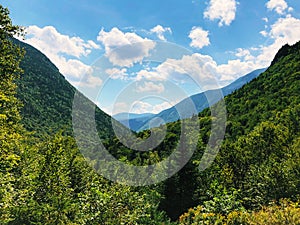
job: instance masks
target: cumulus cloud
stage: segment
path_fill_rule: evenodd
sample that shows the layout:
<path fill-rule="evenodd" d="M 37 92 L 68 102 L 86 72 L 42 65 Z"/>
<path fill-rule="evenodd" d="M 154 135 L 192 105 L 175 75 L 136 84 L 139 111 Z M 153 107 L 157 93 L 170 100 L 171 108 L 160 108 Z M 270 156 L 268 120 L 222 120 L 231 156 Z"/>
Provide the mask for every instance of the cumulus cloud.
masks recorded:
<path fill-rule="evenodd" d="M 185 80 L 187 75 L 189 77 L 199 84 L 204 88 L 209 88 L 208 86 L 214 83 L 215 73 L 213 69 L 217 63 L 210 56 L 204 55 L 197 53 L 190 55 L 185 55 L 180 59 L 168 59 L 162 66 L 161 70 L 169 76 L 175 75 L 175 79 L 179 81 Z"/>
<path fill-rule="evenodd" d="M 190 55 L 186 55 L 179 59 L 169 59 L 150 71 L 144 71 L 138 76 L 138 80 L 157 81 L 161 81 L 172 80 L 178 83 L 185 83 L 189 78 L 196 82 L 203 91 L 206 90 L 223 87 L 239 77 L 259 68 L 267 67 L 274 56 L 276 52 L 266 51 L 265 52 L 260 48 L 254 50 L 262 53 L 257 57 L 251 54 L 254 49 L 244 49 L 238 48 L 235 54 L 238 59 L 231 60 L 223 64 L 219 64 L 210 56 L 197 53 Z"/>
<path fill-rule="evenodd" d="M 185 55 L 179 59 L 168 59 L 156 67 L 142 70 L 138 72 L 135 81 L 139 84 L 143 84 L 138 86 L 135 91 L 138 93 L 142 92 L 143 93 L 147 92 L 161 94 L 163 96 L 168 96 L 173 105 L 174 105 L 187 96 L 182 91 L 180 85 L 187 82 L 189 78 L 199 85 L 199 89 L 203 91 L 223 87 L 239 77 L 258 68 L 250 51 L 246 49 L 238 49 L 235 55 L 241 59 L 231 60 L 224 64 L 219 64 L 211 57 L 207 55 L 203 55 L 199 53 L 195 53 L 191 55 Z M 115 104 L 114 110 L 113 114 L 130 110 L 133 113 L 143 113 L 148 112 L 157 113 L 172 106 L 169 103 L 155 104 L 139 100 L 132 103 L 127 103 L 123 102 Z M 169 87 L 167 82 L 177 83 L 179 89 L 174 90 L 166 89 L 164 87 Z M 172 94 L 168 92 L 172 90 Z"/>
<path fill-rule="evenodd" d="M 285 0 L 270 0 L 266 3 L 266 7 L 270 10 L 274 10 L 279 14 L 281 15 L 284 14 L 286 9 L 288 9 L 288 5 Z M 292 8 L 289 9 L 289 10 L 290 11 Z"/>
<path fill-rule="evenodd" d="M 283 45 L 284 44 L 287 43 L 292 45 L 293 44 L 297 42 L 300 38 L 300 31 L 299 33 L 300 27 L 300 20 L 289 15 L 287 17 L 283 18 L 279 18 L 277 22 L 271 26 L 270 37 L 277 40 L 278 39 L 282 40 Z"/>
<path fill-rule="evenodd" d="M 79 87 L 83 87 L 92 88 L 101 86 L 103 82 L 99 77 L 89 76 L 85 76 L 79 81 L 81 82 L 72 82 L 75 86 Z"/>
<path fill-rule="evenodd" d="M 121 113 L 127 112 L 129 111 L 128 108 L 128 103 L 124 102 L 117 102 L 111 105 L 107 106 L 104 106 L 100 103 L 102 102 L 97 101 L 96 103 L 99 108 L 109 115 L 115 115 Z"/>
<path fill-rule="evenodd" d="M 253 60 L 254 58 L 254 56 L 252 56 L 250 50 L 246 49 L 238 48 L 236 54 L 236 56 L 240 58 L 244 58 L 244 60 Z"/>
<path fill-rule="evenodd" d="M 60 69 L 60 72 L 63 74 L 72 81 L 73 80 L 79 80 L 85 75 L 91 75 L 93 71 L 92 67 L 81 62 L 81 61 L 74 59 L 67 59 L 61 56 L 53 55 L 54 56 L 50 56 L 55 63 Z"/>
<path fill-rule="evenodd" d="M 225 64 L 219 64 L 211 57 L 207 55 L 203 55 L 198 53 L 195 53 L 191 55 L 182 57 L 182 59 L 178 60 L 168 60 L 169 64 L 175 65 L 174 70 L 176 67 L 176 72 L 184 72 L 196 82 L 200 86 L 202 90 L 206 90 L 218 88 L 225 85 L 229 83 L 240 76 L 245 74 L 255 69 L 255 65 L 248 59 L 252 58 L 249 52 L 240 50 L 237 54 L 244 58 L 246 58 L 249 60 L 243 61 L 239 59 L 234 60 L 230 60 Z M 183 76 L 182 79 L 186 79 Z"/>
<path fill-rule="evenodd" d="M 107 68 L 105 72 L 109 75 L 111 79 L 115 79 L 126 80 L 128 79 L 128 75 L 127 70 L 126 68 L 109 68 L 108 70 Z"/>
<path fill-rule="evenodd" d="M 164 75 L 161 70 L 162 66 L 161 65 L 156 68 L 152 70 L 144 70 L 146 69 L 141 70 L 138 72 L 136 77 L 135 80 L 139 81 L 143 80 L 158 81 L 163 81 L 167 79 Z"/>
<path fill-rule="evenodd" d="M 236 59 L 234 60 L 230 60 L 225 64 L 218 65 L 216 68 L 217 74 L 218 74 L 220 78 L 219 79 L 220 85 L 223 86 L 228 84 L 242 75 L 244 75 L 256 69 L 258 69 L 257 65 L 251 60 L 244 60 Z"/>
<path fill-rule="evenodd" d="M 136 79 L 140 81 L 142 80 L 153 81 L 172 81 L 176 83 L 184 83 L 188 80 L 192 80 L 200 85 L 204 89 L 217 88 L 216 83 L 216 70 L 217 64 L 211 57 L 206 55 L 202 55 L 197 53 L 190 55 L 185 55 L 180 59 L 167 59 L 167 60 L 151 70 L 152 71 L 143 70 L 138 73 Z"/>
<path fill-rule="evenodd" d="M 236 0 L 210 0 L 209 6 L 207 8 L 204 13 L 204 18 L 207 18 L 211 20 L 219 20 L 219 26 L 227 25 L 227 26 L 231 24 L 231 23 L 235 18 L 237 6 Z"/>
<path fill-rule="evenodd" d="M 48 26 L 41 28 L 37 26 L 29 26 L 26 30 L 27 36 L 25 42 L 33 46 L 45 54 L 59 69 L 62 74 L 73 84 L 77 82 L 83 75 L 87 75 L 92 73 L 92 68 L 79 60 L 81 56 L 86 56 L 94 49 L 98 49 L 101 47 L 91 40 L 85 41 L 78 37 L 70 37 L 66 35 L 59 33 L 53 26 Z"/>
<path fill-rule="evenodd" d="M 89 41 L 85 41 L 78 37 L 70 37 L 66 35 L 61 34 L 57 31 L 55 27 L 51 26 L 46 26 L 42 28 L 35 26 L 29 26 L 26 30 L 27 36 L 26 43 L 33 44 L 39 48 L 42 52 L 46 53 L 50 52 L 55 54 L 62 53 L 79 58 L 79 57 L 83 56 L 87 56 L 90 52 L 91 49 L 98 49 L 99 47 L 97 44 L 90 40 Z"/>
<path fill-rule="evenodd" d="M 163 84 L 161 83 L 158 84 L 153 82 L 146 82 L 142 85 L 140 85 L 138 86 L 136 91 L 139 93 L 139 92 L 146 93 L 144 92 L 149 93 L 162 93 L 165 89 Z"/>
<path fill-rule="evenodd" d="M 209 32 L 204 30 L 200 27 L 193 27 L 189 35 L 189 37 L 192 41 L 191 40 L 190 46 L 196 48 L 200 49 L 204 47 L 204 46 L 208 46 L 210 43 L 209 36 L 208 38 Z"/>
<path fill-rule="evenodd" d="M 150 52 L 155 46 L 155 42 L 152 41 L 146 38 L 141 37 L 135 33 L 128 32 L 124 33 L 115 27 L 108 32 L 107 32 L 102 29 L 99 33 L 97 40 L 103 44 L 105 48 L 106 56 L 113 65 L 131 67 L 135 63 L 141 62 L 145 57 L 149 56 Z"/>
<path fill-rule="evenodd" d="M 139 100 L 137 100 L 130 104 L 129 106 L 127 102 L 118 102 L 113 105 L 107 106 L 109 107 L 103 107 L 98 101 L 98 106 L 109 115 L 115 115 L 117 114 L 126 112 L 131 113 L 141 114 L 146 112 L 156 114 L 162 111 L 175 105 L 175 103 L 171 102 L 164 101 L 164 102 L 157 104 L 152 104 L 148 102 Z"/>
<path fill-rule="evenodd" d="M 260 33 L 265 37 L 272 41 L 270 45 L 265 45 L 254 48 L 244 49 L 238 48 L 235 54 L 239 59 L 228 61 L 228 64 L 219 65 L 217 69 L 217 73 L 222 73 L 223 80 L 230 79 L 239 75 L 240 76 L 246 73 L 242 72 L 249 72 L 254 69 L 268 67 L 276 54 L 281 47 L 287 43 L 291 45 L 295 43 L 300 40 L 300 20 L 289 15 L 284 18 L 280 18 L 272 25 L 268 31 L 261 31 Z"/>
<path fill-rule="evenodd" d="M 138 80 L 155 81 L 161 81 L 172 80 L 183 83 L 187 80 L 187 76 L 191 78 L 199 84 L 203 90 L 218 88 L 218 85 L 223 86 L 228 84 L 239 77 L 259 68 L 268 67 L 276 54 L 281 47 L 287 43 L 291 45 L 300 40 L 300 20 L 289 15 L 284 18 L 279 18 L 274 24 L 270 26 L 270 30 L 264 32 L 264 36 L 270 40 L 272 44 L 246 49 L 238 48 L 235 53 L 236 59 L 227 62 L 222 64 L 219 64 L 210 56 L 197 53 L 190 55 L 186 55 L 179 59 L 168 59 L 164 62 L 151 70 L 143 70 L 139 72 L 136 79 Z"/>
<path fill-rule="evenodd" d="M 271 27 L 270 31 L 264 31 L 264 35 L 274 41 L 271 44 L 266 46 L 262 46 L 259 50 L 260 50 L 260 54 L 256 57 L 256 62 L 258 65 L 265 66 L 269 66 L 269 65 L 271 61 L 274 57 L 277 52 L 283 45 L 288 44 L 292 45 L 293 44 L 300 40 L 300 20 L 289 15 L 284 18 L 279 18 Z"/>
<path fill-rule="evenodd" d="M 168 102 L 163 102 L 159 104 L 151 104 L 147 102 L 141 101 L 135 101 L 133 104 L 130 112 L 139 114 L 147 112 L 156 114 L 160 112 L 165 109 L 169 108 L 173 106 L 173 104 Z"/>
<path fill-rule="evenodd" d="M 164 27 L 160 25 L 158 25 L 156 26 L 150 30 L 151 33 L 155 33 L 160 40 L 165 41 L 166 41 L 166 39 L 164 35 L 164 33 L 168 32 L 171 33 L 172 33 L 172 31 L 170 27 Z"/>

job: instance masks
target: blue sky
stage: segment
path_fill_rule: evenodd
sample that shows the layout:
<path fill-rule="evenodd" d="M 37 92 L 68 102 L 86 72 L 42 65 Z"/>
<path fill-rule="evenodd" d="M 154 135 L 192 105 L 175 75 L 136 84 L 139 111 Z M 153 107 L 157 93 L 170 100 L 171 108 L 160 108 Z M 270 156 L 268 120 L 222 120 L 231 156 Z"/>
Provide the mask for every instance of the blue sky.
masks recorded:
<path fill-rule="evenodd" d="M 49 57 L 69 81 L 94 101 L 109 114 L 114 114 L 125 111 L 137 113 L 150 112 L 158 112 L 173 105 L 185 97 L 207 89 L 221 87 L 228 84 L 239 77 L 256 69 L 268 66 L 278 49 L 286 43 L 293 44 L 300 39 L 300 0 L 172 0 L 152 1 L 124 0 L 120 1 L 112 0 L 81 0 L 73 1 L 67 0 L 53 1 L 31 0 L 26 1 L 16 0 L 5 1 L 0 0 L 0 4 L 9 8 L 13 23 L 27 27 L 26 42 L 36 47 Z"/>

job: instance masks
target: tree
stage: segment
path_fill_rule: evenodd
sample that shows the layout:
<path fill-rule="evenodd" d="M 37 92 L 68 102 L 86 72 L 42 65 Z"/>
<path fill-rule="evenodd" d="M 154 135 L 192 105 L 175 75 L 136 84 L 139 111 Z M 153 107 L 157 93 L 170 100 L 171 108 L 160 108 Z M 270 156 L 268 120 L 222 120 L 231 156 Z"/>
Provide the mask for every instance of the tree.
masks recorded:
<path fill-rule="evenodd" d="M 22 71 L 19 66 L 19 64 L 24 54 L 22 50 L 12 42 L 12 37 L 16 35 L 21 37 L 23 34 L 23 30 L 21 27 L 13 25 L 10 18 L 8 9 L 0 5 L 0 53 L 1 51 L 0 60 L 0 130 L 1 128 L 0 137 L 0 220 L 3 222 L 11 221 L 10 208 L 13 205 L 14 185 L 15 178 L 14 173 L 19 162 L 20 158 L 20 154 L 22 151 L 22 127 L 20 124 L 20 117 L 19 110 L 21 105 L 16 96 L 16 86 L 15 81 L 16 79 Z"/>

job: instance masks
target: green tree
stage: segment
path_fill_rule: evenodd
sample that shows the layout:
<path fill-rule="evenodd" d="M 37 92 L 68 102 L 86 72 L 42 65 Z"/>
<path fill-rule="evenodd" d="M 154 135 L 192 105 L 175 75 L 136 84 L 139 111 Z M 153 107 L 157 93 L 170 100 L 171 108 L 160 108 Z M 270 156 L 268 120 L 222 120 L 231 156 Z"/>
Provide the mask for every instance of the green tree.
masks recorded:
<path fill-rule="evenodd" d="M 16 97 L 16 86 L 15 81 L 19 76 L 22 71 L 19 66 L 19 64 L 23 56 L 23 51 L 19 47 L 12 43 L 12 37 L 16 35 L 22 37 L 23 31 L 21 27 L 13 25 L 10 18 L 8 9 L 0 5 L 0 77 L 0 130 L 1 128 L 0 137 L 0 220 L 4 222 L 11 220 L 10 209 L 13 204 L 15 176 L 15 172 L 16 172 L 23 146 L 22 141 L 22 127 L 19 122 L 20 118 L 19 110 L 20 108 L 20 103 Z"/>

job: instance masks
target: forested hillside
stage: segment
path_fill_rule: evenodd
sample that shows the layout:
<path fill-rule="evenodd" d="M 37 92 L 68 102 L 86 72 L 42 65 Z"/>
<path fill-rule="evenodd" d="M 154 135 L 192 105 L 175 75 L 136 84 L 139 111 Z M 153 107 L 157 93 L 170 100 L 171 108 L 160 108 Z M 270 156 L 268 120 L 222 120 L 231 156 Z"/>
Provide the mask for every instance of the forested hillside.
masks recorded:
<path fill-rule="evenodd" d="M 197 147 L 192 158 L 184 168 L 167 180 L 151 186 L 133 187 L 112 182 L 104 178 L 89 166 L 79 151 L 76 141 L 72 135 L 71 120 L 72 102 L 75 91 L 46 57 L 32 47 L 11 39 L 16 35 L 22 36 L 22 28 L 12 25 L 8 10 L 0 6 L 0 76 L 0 210 L 0 224 L 7 224 L 147 224 L 296 224 L 300 224 L 300 96 L 300 42 L 292 46 L 284 46 L 276 56 L 271 66 L 257 78 L 225 98 L 227 117 L 225 139 L 215 160 L 209 168 L 201 172 L 198 167 L 210 135 L 211 121 L 218 118 L 211 118 L 210 109 L 205 110 L 184 123 L 186 127 L 198 119 L 200 125 L 199 134 L 187 140 L 196 143 Z M 140 165 L 150 165 L 165 159 L 173 152 L 181 134 L 181 125 L 180 121 L 167 124 L 167 133 L 161 144 L 150 152 L 139 152 L 126 148 L 113 134 L 110 123 L 111 118 L 97 108 L 96 117 L 99 133 L 110 152 L 118 159 L 129 164 Z M 144 139 L 150 135 L 150 131 L 145 131 L 135 135 Z M 93 104 L 84 98 L 88 105 Z"/>
<path fill-rule="evenodd" d="M 12 40 L 13 35 L 22 35 L 23 31 L 20 27 L 12 25 L 8 10 L 0 5 L 0 46 L 1 50 L 0 61 L 1 80 L 0 85 L 0 125 L 1 129 L 0 146 L 0 224 L 54 224 L 155 224 L 169 221 L 163 212 L 157 210 L 160 198 L 160 194 L 153 188 L 136 189 L 128 186 L 115 184 L 98 175 L 93 169 L 89 167 L 77 147 L 74 138 L 70 136 L 71 106 L 74 90 L 64 79 L 46 57 L 30 46 Z M 107 130 L 109 117 L 98 109 L 97 124 L 101 126 L 100 134 L 109 136 L 112 130 Z M 20 99 L 16 99 L 17 91 Z M 21 64 L 24 71 L 20 70 Z M 26 48 L 21 50 L 20 46 Z"/>
<path fill-rule="evenodd" d="M 300 90 L 300 42 L 292 46 L 284 46 L 284 51 L 280 50 L 271 66 L 257 78 L 225 98 L 227 112 L 226 133 L 220 151 L 211 167 L 203 172 L 199 172 L 198 167 L 206 144 L 209 138 L 211 118 L 209 109 L 204 110 L 198 117 L 200 124 L 200 140 L 198 140 L 197 149 L 189 163 L 179 172 L 164 182 L 162 193 L 164 197 L 160 203 L 160 208 L 167 212 L 174 221 L 189 207 L 200 205 L 196 210 L 184 215 L 181 219 L 186 224 L 191 223 L 195 213 L 204 220 L 201 216 L 207 217 L 206 213 L 211 216 L 211 222 L 221 217 L 226 221 L 227 215 L 232 212 L 243 212 L 255 210 L 274 201 L 277 202 L 285 198 L 295 201 L 299 200 L 300 189 L 299 126 L 300 100 L 299 96 Z M 134 164 L 141 165 L 150 164 L 166 158 L 171 154 L 179 140 L 180 132 L 180 121 L 168 124 L 168 132 L 162 144 L 152 151 L 147 153 L 137 153 L 126 148 L 116 139 L 110 142 L 109 147 L 115 156 Z M 141 137 L 147 137 L 150 133 L 147 131 L 137 134 Z M 201 223 L 196 219 L 195 224 Z M 197 140 L 196 135 L 193 141 Z M 218 107 L 217 103 L 214 107 Z"/>
<path fill-rule="evenodd" d="M 162 119 L 165 123 L 177 121 L 181 118 L 188 118 L 192 116 L 189 107 L 189 102 L 192 101 L 195 106 L 196 112 L 200 112 L 209 107 L 209 105 L 218 102 L 222 98 L 230 94 L 234 91 L 240 88 L 252 80 L 257 77 L 267 69 L 258 69 L 241 77 L 225 87 L 221 88 L 221 96 L 218 89 L 214 90 L 210 90 L 193 95 L 181 101 L 174 106 L 168 109 L 164 110 L 156 115 L 149 116 L 144 118 L 135 120 L 133 119 L 129 120 L 129 124 L 130 124 L 133 130 L 144 130 L 149 127 L 151 128 L 149 123 L 153 118 L 158 117 Z M 208 103 L 207 96 L 215 96 L 210 99 L 210 103 Z M 181 117 L 177 111 L 177 110 L 181 112 Z M 162 122 L 155 125 L 159 126 Z M 154 124 L 156 123 L 150 122 Z"/>
<path fill-rule="evenodd" d="M 22 116 L 22 122 L 27 129 L 27 130 L 35 132 L 37 136 L 48 134 L 53 134 L 64 128 L 64 132 L 72 133 L 72 118 L 71 114 L 73 101 L 76 90 L 64 77 L 50 60 L 46 56 L 36 49 L 29 45 L 15 39 L 14 38 L 14 43 L 24 49 L 26 53 L 20 65 L 23 72 L 17 82 L 18 87 L 17 92 L 17 96 L 23 104 L 21 111 Z M 82 100 L 95 109 L 95 116 L 97 125 L 101 127 L 101 136 L 104 138 L 108 137 L 112 135 L 111 117 L 107 115 L 86 98 L 82 95 Z"/>
<path fill-rule="evenodd" d="M 200 196 L 204 194 L 206 200 L 201 202 L 199 206 L 180 217 L 183 224 L 198 224 L 202 221 L 209 221 L 209 223 L 250 224 L 299 224 L 299 205 L 287 202 L 292 200 L 299 203 L 300 185 L 300 135 L 299 131 L 300 113 L 300 41 L 292 46 L 285 45 L 279 52 L 266 72 L 256 79 L 231 95 L 225 98 L 228 116 L 226 134 L 226 138 L 214 164 L 205 174 L 209 177 L 208 188 L 200 191 Z M 209 116 L 208 110 L 199 116 Z M 271 204 L 269 208 L 263 207 Z M 284 201 L 280 199 L 289 199 Z"/>

